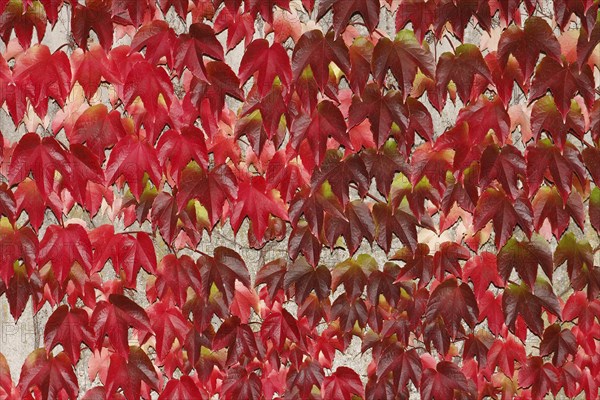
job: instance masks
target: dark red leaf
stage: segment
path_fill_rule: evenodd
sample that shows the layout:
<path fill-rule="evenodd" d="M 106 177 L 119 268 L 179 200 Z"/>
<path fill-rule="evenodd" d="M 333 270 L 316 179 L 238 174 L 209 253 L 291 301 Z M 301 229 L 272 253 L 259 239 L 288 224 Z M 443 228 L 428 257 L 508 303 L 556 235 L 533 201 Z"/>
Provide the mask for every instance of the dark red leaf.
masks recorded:
<path fill-rule="evenodd" d="M 79 391 L 77 380 L 71 361 L 67 355 L 63 352 L 59 353 L 55 356 L 51 353 L 49 355 L 43 347 L 30 353 L 27 357 L 22 367 L 19 382 L 18 388 L 23 395 L 30 394 L 31 390 L 35 388 L 40 390 L 44 398 L 51 399 L 58 399 L 65 395 L 71 398 L 76 398 Z"/>

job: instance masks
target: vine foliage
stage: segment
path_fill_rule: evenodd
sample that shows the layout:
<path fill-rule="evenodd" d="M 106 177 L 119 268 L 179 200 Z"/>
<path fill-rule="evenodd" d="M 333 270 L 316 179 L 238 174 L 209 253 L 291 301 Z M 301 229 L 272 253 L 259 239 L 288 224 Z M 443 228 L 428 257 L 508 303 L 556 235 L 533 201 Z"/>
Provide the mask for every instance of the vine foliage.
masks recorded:
<path fill-rule="evenodd" d="M 598 0 L 495 0 L 138 0 L 0 0 L 0 103 L 2 110 L 0 208 L 0 289 L 16 322 L 30 303 L 35 311 L 51 309 L 40 344 L 12 376 L 6 358 L 0 353 L 0 397 L 7 399 L 209 399 L 216 395 L 224 399 L 397 399 L 417 390 L 423 399 L 543 398 L 548 394 L 597 399 L 600 382 L 600 269 L 596 264 L 600 226 L 600 68 L 600 17 Z M 55 49 L 44 40 L 67 24 L 69 43 Z M 260 258 L 214 236 L 229 229 Z M 366 369 L 361 371 L 344 364 L 348 356 L 360 356 Z M 86 370 L 93 387 L 82 389 L 75 370 Z M 273 258 L 276 246 L 287 251 Z M 345 257 L 332 262 L 332 251 Z"/>

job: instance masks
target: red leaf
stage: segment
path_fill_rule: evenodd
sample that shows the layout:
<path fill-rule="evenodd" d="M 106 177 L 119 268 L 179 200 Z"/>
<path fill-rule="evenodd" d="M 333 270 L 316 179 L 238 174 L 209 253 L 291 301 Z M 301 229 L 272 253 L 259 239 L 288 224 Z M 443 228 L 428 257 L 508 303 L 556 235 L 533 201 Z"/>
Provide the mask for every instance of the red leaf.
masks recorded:
<path fill-rule="evenodd" d="M 331 101 L 325 100 L 318 104 L 312 115 L 303 114 L 293 122 L 291 129 L 291 135 L 290 142 L 293 148 L 297 151 L 303 141 L 308 143 L 315 165 L 321 165 L 326 155 L 328 137 L 330 136 L 348 149 L 354 149 L 347 132 L 347 127 L 343 116 L 339 109 Z"/>
<path fill-rule="evenodd" d="M 71 193 L 76 201 L 81 204 L 86 204 L 87 195 L 92 189 L 88 184 L 92 185 L 96 184 L 103 187 L 105 182 L 104 172 L 98 159 L 93 152 L 83 145 L 77 144 L 72 144 L 68 154 L 69 164 L 72 173 L 66 183 Z"/>
<path fill-rule="evenodd" d="M 25 265 L 16 265 L 14 268 L 14 274 L 11 278 L 8 285 L 4 287 L 3 282 L 0 282 L 0 293 L 6 291 L 6 295 L 9 305 L 10 312 L 16 323 L 22 314 L 27 304 L 32 293 L 32 287 L 29 275 L 26 270 Z"/>
<path fill-rule="evenodd" d="M 558 367 L 563 365 L 568 355 L 575 355 L 578 347 L 576 339 L 570 329 L 561 329 L 560 325 L 554 324 L 545 329 L 540 345 L 540 356 L 547 356 L 553 353 L 552 361 L 554 365 Z"/>
<path fill-rule="evenodd" d="M 102 0 L 86 0 L 85 5 L 75 3 L 73 7 L 71 17 L 71 28 L 75 41 L 80 48 L 87 49 L 88 42 L 90 31 L 94 30 L 104 51 L 109 51 L 113 44 L 113 33 L 111 17 L 109 10 L 110 4 Z"/>
<path fill-rule="evenodd" d="M 529 80 L 525 78 L 522 70 L 517 60 L 513 57 L 508 56 L 504 66 L 501 66 L 498 53 L 496 52 L 491 52 L 485 56 L 485 60 L 489 68 L 496 91 L 503 103 L 505 107 L 507 107 L 512 98 L 513 89 L 515 81 L 524 93 L 527 93 L 529 88 Z"/>
<path fill-rule="evenodd" d="M 85 271 L 89 273 L 92 269 L 92 257 L 91 244 L 86 231 L 82 226 L 76 224 L 72 224 L 65 227 L 61 227 L 56 225 L 50 225 L 47 229 L 40 243 L 40 248 L 38 256 L 38 263 L 41 267 L 48 263 L 51 263 L 51 268 L 57 280 L 62 283 L 68 278 L 72 267 L 76 263 L 83 267 Z"/>
<path fill-rule="evenodd" d="M 465 121 L 468 125 L 468 132 L 471 145 L 478 145 L 483 142 L 488 134 L 490 129 L 494 130 L 495 135 L 501 143 L 505 143 L 511 131 L 511 121 L 509 115 L 499 99 L 490 100 L 485 96 L 479 96 L 477 101 L 459 110 L 456 126 Z"/>
<path fill-rule="evenodd" d="M 233 316 L 225 320 L 216 333 L 213 339 L 212 350 L 220 350 L 227 347 L 227 356 L 226 365 L 231 366 L 238 362 L 243 363 L 245 359 L 250 360 L 259 354 L 259 350 L 254 333 L 247 324 L 242 324 L 238 317 Z"/>
<path fill-rule="evenodd" d="M 227 6 L 221 10 L 214 21 L 214 28 L 217 34 L 227 29 L 227 39 L 226 43 L 228 52 L 234 48 L 244 39 L 244 46 L 248 46 L 254 35 L 255 30 L 254 19 L 250 13 L 241 13 L 239 9 L 234 14 Z"/>
<path fill-rule="evenodd" d="M 321 385 L 321 393 L 324 398 L 351 400 L 354 395 L 364 397 L 364 388 L 361 380 L 358 374 L 348 367 L 338 367 L 332 375 L 324 378 Z"/>
<path fill-rule="evenodd" d="M 532 203 L 534 211 L 534 226 L 536 230 L 540 229 L 546 219 L 549 221 L 554 237 L 558 240 L 568 226 L 571 216 L 581 229 L 583 229 L 585 217 L 581 196 L 574 190 L 565 203 L 555 187 L 551 187 L 543 186 L 538 190 Z"/>
<path fill-rule="evenodd" d="M 183 170 L 179 183 L 179 192 L 177 195 L 177 206 L 179 210 L 183 210 L 190 200 L 196 198 L 207 211 L 210 227 L 214 226 L 222 216 L 223 212 L 223 208 L 227 201 L 232 202 L 237 198 L 238 188 L 237 179 L 228 165 L 224 164 L 205 172 L 202 168 L 189 166 Z"/>
<path fill-rule="evenodd" d="M 383 96 L 378 86 L 374 83 L 370 83 L 366 87 L 360 98 L 356 95 L 353 96 L 351 105 L 349 111 L 349 119 L 348 123 L 350 128 L 354 127 L 362 122 L 365 118 L 369 119 L 371 130 L 375 143 L 379 149 L 383 146 L 392 132 L 393 124 L 405 131 L 408 127 L 408 111 L 403 103 L 402 98 L 400 93 L 396 91 L 389 91 Z M 407 139 L 407 148 L 412 147 L 412 140 Z"/>
<path fill-rule="evenodd" d="M 156 273 L 156 280 L 155 285 L 158 296 L 163 300 L 171 295 L 176 305 L 181 307 L 186 303 L 188 296 L 188 289 L 192 289 L 194 293 L 198 296 L 202 295 L 202 286 L 200 272 L 197 265 L 190 256 L 183 255 L 179 258 L 173 254 L 168 254 L 161 260 Z"/>
<path fill-rule="evenodd" d="M 400 152 L 395 141 L 388 140 L 383 147 L 376 151 L 375 149 L 366 149 L 360 152 L 360 156 L 362 157 L 369 174 L 369 180 L 374 178 L 379 192 L 386 197 L 389 195 L 394 176 L 398 172 L 402 172 L 407 175 L 409 169 L 405 159 Z"/>
<path fill-rule="evenodd" d="M 560 240 L 554 254 L 554 264 L 556 268 L 566 262 L 567 264 L 567 272 L 569 277 L 570 283 L 574 290 L 582 290 L 587 284 L 588 299 L 595 299 L 600 291 L 600 269 L 594 265 L 594 252 L 590 244 L 584 240 L 578 240 L 572 232 L 567 232 Z"/>
<path fill-rule="evenodd" d="M 30 353 L 27 357 L 22 367 L 19 382 L 18 388 L 23 395 L 30 394 L 32 389 L 37 388 L 41 391 L 42 395 L 45 399 L 57 399 L 62 397 L 61 393 L 75 399 L 79 391 L 77 380 L 71 361 L 67 355 L 63 352 L 59 353 L 54 357 L 52 353 L 48 354 L 44 348 L 40 348 Z"/>
<path fill-rule="evenodd" d="M 65 305 L 61 305 L 52 314 L 45 325 L 44 332 L 44 341 L 47 351 L 50 352 L 59 343 L 65 352 L 69 357 L 72 363 L 75 364 L 79 361 L 82 342 L 91 347 L 92 345 L 92 338 L 88 328 L 88 315 L 86 311 L 80 308 L 70 308 Z"/>
<path fill-rule="evenodd" d="M 544 19 L 536 16 L 528 18 L 525 22 L 523 29 L 516 25 L 510 25 L 502 34 L 498 46 L 498 58 L 502 67 L 506 66 L 510 53 L 515 57 L 524 73 L 524 77 L 526 81 L 531 77 L 540 54 L 542 52 L 560 62 L 561 51 L 559 43 L 552 31 L 552 29 Z"/>
<path fill-rule="evenodd" d="M 589 301 L 584 292 L 575 292 L 566 301 L 563 311 L 563 317 L 565 321 L 574 321 L 577 317 L 577 326 L 583 333 L 589 333 L 596 323 L 596 319 L 600 318 L 600 303 L 597 299 Z"/>
<path fill-rule="evenodd" d="M 173 94 L 173 88 L 172 83 L 165 69 L 159 66 L 155 66 L 146 61 L 136 62 L 128 73 L 124 83 L 122 100 L 126 107 L 131 105 L 138 97 L 142 100 L 144 109 L 151 115 L 156 115 L 161 104 L 166 104 L 167 108 L 171 105 Z"/>
<path fill-rule="evenodd" d="M 71 144 L 86 144 L 103 162 L 105 158 L 105 150 L 113 146 L 122 137 L 126 135 L 126 131 L 121 119 L 119 112 L 115 110 L 109 113 L 106 106 L 102 104 L 97 104 L 89 108 L 78 117 L 72 129 L 65 129 L 67 137 Z"/>
<path fill-rule="evenodd" d="M 501 277 L 507 282 L 514 268 L 520 277 L 530 288 L 534 286 L 537 276 L 537 270 L 539 265 L 551 281 L 554 268 L 552 260 L 552 254 L 547 241 L 539 235 L 535 233 L 529 241 L 520 241 L 514 238 L 509 239 L 505 246 L 501 248 L 498 254 L 498 270 Z"/>
<path fill-rule="evenodd" d="M 448 21 L 451 25 L 453 34 L 461 41 L 463 40 L 464 29 L 474 15 L 482 29 L 489 32 L 491 23 L 491 18 L 489 5 L 489 1 L 479 0 L 480 1 L 462 0 L 457 1 L 449 0 L 441 0 L 436 6 L 436 18 L 434 24 L 436 37 L 441 37 L 443 29 Z"/>
<path fill-rule="evenodd" d="M 144 185 L 143 181 L 145 173 L 156 187 L 160 184 L 162 176 L 156 150 L 144 139 L 132 135 L 128 135 L 119 140 L 111 152 L 105 171 L 107 180 L 109 184 L 113 184 L 122 175 L 129 185 L 131 192 L 139 202 Z"/>
<path fill-rule="evenodd" d="M 34 180 L 42 195 L 47 199 L 53 187 L 56 172 L 60 173 L 62 177 L 68 179 L 71 175 L 72 171 L 71 166 L 68 161 L 66 153 L 57 141 L 51 137 L 40 138 L 36 133 L 28 133 L 23 136 L 15 148 L 9 168 L 8 178 L 11 185 L 22 182 L 28 175 L 31 171 Z"/>
<path fill-rule="evenodd" d="M 541 314 L 542 310 L 542 306 L 549 312 L 559 317 L 561 313 L 560 306 L 551 286 L 546 282 L 537 280 L 533 291 L 527 286 L 523 284 L 519 285 L 511 284 L 506 288 L 503 294 L 503 309 L 506 320 L 506 325 L 514 332 L 517 315 L 522 317 L 531 331 L 538 336 L 541 336 L 543 331 L 543 323 Z"/>
<path fill-rule="evenodd" d="M 157 356 L 160 361 L 165 360 L 166 356 L 170 353 L 175 339 L 177 338 L 179 343 L 183 343 L 191 326 L 190 322 L 183 316 L 180 308 L 169 305 L 162 301 L 158 301 L 148 308 L 148 315 L 150 320 L 150 324 L 155 334 L 156 340 L 156 350 Z"/>
<path fill-rule="evenodd" d="M 268 41 L 264 39 L 256 39 L 246 49 L 241 61 L 239 75 L 240 82 L 244 84 L 251 76 L 256 75 L 256 82 L 258 89 L 258 94 L 262 96 L 266 95 L 271 89 L 276 78 L 280 80 L 284 88 L 288 88 L 291 85 L 292 75 L 289 58 L 283 46 L 279 43 L 275 43 L 269 47 Z"/>
<path fill-rule="evenodd" d="M 173 69 L 174 59 L 174 52 L 178 38 L 174 31 L 167 22 L 159 20 L 155 20 L 147 24 L 143 25 L 135 34 L 132 40 L 130 52 L 136 52 L 145 48 L 145 58 L 152 64 L 158 64 L 161 59 L 165 57 L 168 67 Z"/>
<path fill-rule="evenodd" d="M 362 254 L 355 259 L 351 258 L 335 265 L 332 271 L 332 290 L 335 291 L 343 283 L 345 292 L 351 299 L 356 298 L 362 295 L 366 286 L 368 278 L 373 271 L 377 270 L 377 263 L 370 255 Z"/>
<path fill-rule="evenodd" d="M 7 361 L 4 355 L 0 353 L 0 395 L 9 400 L 14 391 L 14 385 L 11 378 L 10 369 Z"/>
<path fill-rule="evenodd" d="M 349 23 L 354 14 L 360 14 L 369 32 L 372 33 L 378 25 L 381 5 L 379 0 L 352 0 L 340 2 L 329 0 L 319 2 L 319 7 L 317 20 L 321 19 L 333 5 L 333 26 L 335 30 L 336 37 L 341 35 Z"/>
<path fill-rule="evenodd" d="M 479 312 L 476 300 L 470 287 L 466 283 L 458 284 L 455 278 L 449 278 L 437 287 L 432 293 L 429 299 L 425 316 L 426 321 L 433 321 L 441 318 L 452 340 L 465 334 L 462 324 L 463 320 L 472 329 L 478 321 Z"/>
<path fill-rule="evenodd" d="M 598 232 L 600 232 L 600 189 L 596 187 L 590 192 L 589 203 L 589 216 L 590 222 L 593 228 Z"/>
<path fill-rule="evenodd" d="M 204 255 L 197 260 L 201 275 L 204 295 L 207 296 L 211 291 L 211 286 L 214 284 L 225 297 L 226 303 L 229 306 L 233 300 L 235 289 L 235 279 L 247 287 L 250 287 L 250 276 L 244 260 L 235 251 L 225 247 L 217 247 L 214 251 L 214 257 Z"/>
<path fill-rule="evenodd" d="M 117 353 L 111 355 L 105 384 L 107 393 L 112 396 L 121 388 L 127 400 L 141 399 L 140 395 L 142 383 L 146 384 L 151 388 L 158 391 L 160 382 L 154 366 L 146 353 L 140 348 L 136 346 L 131 346 L 125 353 L 127 357 Z"/>
<path fill-rule="evenodd" d="M 111 12 L 115 23 L 126 25 L 132 25 L 137 28 L 140 26 L 144 18 L 152 18 L 154 14 L 155 8 L 154 2 L 149 3 L 147 0 L 137 1 L 120 1 L 112 3 Z"/>
<path fill-rule="evenodd" d="M 93 45 L 89 51 L 84 52 L 80 50 L 73 52 L 71 56 L 71 60 L 73 73 L 73 85 L 77 82 L 82 86 L 85 95 L 88 99 L 92 99 L 100 85 L 103 76 L 105 80 L 115 83 L 120 79 L 113 73 L 109 67 L 109 62 L 104 49 L 98 45 Z"/>
<path fill-rule="evenodd" d="M 287 311 L 284 309 L 280 312 L 271 312 L 262 322 L 260 330 L 260 336 L 265 344 L 270 340 L 279 351 L 284 351 L 286 343 L 293 343 L 297 345 L 302 346 L 304 339 L 300 332 L 298 321 Z"/>
<path fill-rule="evenodd" d="M 190 26 L 188 34 L 184 34 L 179 37 L 179 42 L 174 53 L 175 55 L 175 68 L 179 75 L 181 75 L 185 67 L 199 79 L 206 79 L 206 73 L 203 59 L 204 55 L 208 56 L 214 59 L 221 60 L 225 59 L 222 46 L 215 36 L 215 33 L 211 27 L 203 23 L 195 23 Z"/>
<path fill-rule="evenodd" d="M 311 74 L 320 90 L 323 91 L 329 79 L 329 66 L 330 62 L 334 62 L 346 75 L 349 75 L 351 65 L 350 64 L 348 50 L 341 37 L 334 39 L 334 33 L 331 32 L 324 36 L 321 30 L 311 30 L 303 34 L 295 45 L 292 57 L 292 61 L 291 65 L 294 79 L 296 83 L 309 65 Z"/>
<path fill-rule="evenodd" d="M 239 366 L 231 368 L 227 371 L 227 375 L 223 382 L 223 385 L 221 389 L 224 399 L 230 400 L 238 399 L 259 400 L 264 395 L 261 380 L 255 372 L 248 373 L 244 367 Z"/>
<path fill-rule="evenodd" d="M 331 274 L 327 267 L 321 265 L 316 268 L 307 263 L 304 258 L 300 258 L 293 263 L 286 272 L 284 280 L 284 287 L 290 295 L 294 295 L 298 304 L 304 303 L 312 290 L 321 302 L 329 296 L 331 287 Z"/>
<path fill-rule="evenodd" d="M 530 357 L 519 371 L 519 382 L 520 386 L 526 388 L 532 386 L 532 395 L 534 400 L 543 399 L 548 392 L 550 391 L 554 392 L 559 386 L 559 377 L 558 370 L 551 363 L 544 363 L 542 357 Z"/>
<path fill-rule="evenodd" d="M 472 102 L 480 95 L 484 88 L 480 89 L 473 85 L 478 77 L 485 79 L 488 83 L 492 84 L 492 76 L 484 60 L 478 47 L 472 44 L 462 44 L 456 48 L 455 54 L 448 52 L 443 53 L 439 58 L 436 71 L 436 88 L 442 99 L 442 108 L 446 99 L 448 83 L 452 80 L 456 86 L 459 97 L 464 104 L 470 101 Z"/>
<path fill-rule="evenodd" d="M 162 391 L 158 399 L 160 400 L 177 399 L 195 399 L 206 400 L 209 398 L 207 393 L 200 387 L 197 384 L 191 377 L 183 375 L 180 379 L 172 379 L 168 381 L 165 387 Z"/>
<path fill-rule="evenodd" d="M 163 192 L 155 197 L 152 206 L 152 212 L 151 216 L 152 224 L 154 230 L 158 227 L 160 234 L 166 242 L 173 245 L 182 235 L 183 244 L 180 243 L 176 245 L 182 247 L 188 244 L 195 247 L 201 239 L 202 235 L 202 230 L 210 228 L 208 221 L 204 221 L 198 213 L 199 209 L 197 208 L 195 203 L 183 204 L 181 209 L 179 210 L 176 199 L 168 193 Z"/>
<path fill-rule="evenodd" d="M 43 45 L 37 45 L 30 48 L 27 52 L 23 53 L 18 57 L 13 70 L 13 80 L 20 86 L 24 93 L 30 100 L 37 114 L 42 118 L 46 116 L 48 104 L 48 97 L 53 98 L 62 107 L 63 107 L 71 88 L 71 67 L 68 58 L 64 52 L 58 51 L 52 54 L 47 46 Z"/>
<path fill-rule="evenodd" d="M 392 238 L 394 234 L 399 238 L 402 243 L 413 251 L 417 249 L 417 234 L 416 230 L 417 224 L 417 220 L 411 212 L 402 206 L 396 209 L 386 204 L 376 203 L 373 208 L 373 215 L 376 227 L 375 234 L 376 240 L 380 247 L 387 253 L 390 249 Z"/>
<path fill-rule="evenodd" d="M 282 258 L 278 258 L 262 266 L 258 271 L 256 275 L 256 281 L 255 285 L 265 284 L 268 293 L 272 302 L 276 297 L 278 291 L 284 289 L 284 277 L 287 271 L 288 264 L 287 261 Z"/>
<path fill-rule="evenodd" d="M 361 94 L 361 96 L 371 72 L 371 61 L 374 47 L 373 43 L 365 38 L 357 37 L 349 48 L 349 58 L 351 65 L 349 80 L 350 78 L 350 86 L 354 93 Z"/>
<path fill-rule="evenodd" d="M 302 221 L 293 228 L 293 229 L 289 238 L 288 245 L 288 253 L 291 260 L 295 260 L 301 252 L 304 257 L 305 257 L 307 262 L 314 267 L 319 263 L 322 245 L 318 237 L 313 234 L 309 226 L 306 222 Z"/>
<path fill-rule="evenodd" d="M 9 40 L 13 30 L 21 47 L 27 50 L 30 46 L 34 27 L 35 27 L 39 43 L 44 38 L 47 22 L 46 14 L 44 8 L 40 2 L 26 2 L 14 0 L 7 3 L 5 8 L 0 6 L 0 36 L 6 45 Z"/>
<path fill-rule="evenodd" d="M 164 14 L 167 14 L 168 10 L 172 7 L 180 18 L 185 19 L 188 13 L 188 9 L 189 1 L 187 0 L 159 0 L 160 7 Z M 182 386 L 186 386 L 183 383 Z"/>
<path fill-rule="evenodd" d="M 376 374 L 378 379 L 384 377 L 390 373 L 393 374 L 394 381 L 400 389 L 405 387 L 410 380 L 417 388 L 420 384 L 422 375 L 422 364 L 417 352 L 413 349 L 404 349 L 397 344 L 391 344 L 382 351 L 382 355 L 377 362 Z"/>
<path fill-rule="evenodd" d="M 407 30 L 402 30 L 397 35 L 393 42 L 387 38 L 381 38 L 377 43 L 374 49 L 371 64 L 371 68 L 375 81 L 382 87 L 388 68 L 396 79 L 405 100 L 411 91 L 417 70 L 418 69 L 428 77 L 433 78 L 435 71 L 434 59 L 429 50 L 427 45 L 421 46 L 412 32 Z"/>
<path fill-rule="evenodd" d="M 38 249 L 38 239 L 34 232 L 29 227 L 23 227 L 19 229 L 14 229 L 3 217 L 0 221 L 0 247 L 2 250 L 2 255 L 0 258 L 0 277 L 6 286 L 8 285 L 15 272 L 14 265 L 20 260 L 22 260 L 28 271 L 32 271 L 36 265 Z"/>
<path fill-rule="evenodd" d="M 574 134 L 577 138 L 582 139 L 585 133 L 585 122 L 579 104 L 572 100 L 569 110 L 564 121 L 562 116 L 559 112 L 554 100 L 551 96 L 546 96 L 536 101 L 532 109 L 531 118 L 532 132 L 536 141 L 540 138 L 542 131 L 550 135 L 555 143 L 562 149 L 566 142 L 566 138 L 568 133 Z"/>
<path fill-rule="evenodd" d="M 515 369 L 515 361 L 519 364 L 524 364 L 526 360 L 525 348 L 523 344 L 515 340 L 513 336 L 509 335 L 505 340 L 496 339 L 492 345 L 488 353 L 488 362 L 487 369 L 488 373 L 493 373 L 497 367 L 501 371 L 508 376 L 513 376 Z"/>
<path fill-rule="evenodd" d="M 366 168 L 361 158 L 357 155 L 353 155 L 342 160 L 342 156 L 339 151 L 330 150 L 326 153 L 325 158 L 319 168 L 313 172 L 311 182 L 311 188 L 313 192 L 317 191 L 325 181 L 327 181 L 333 193 L 338 199 L 343 206 L 346 206 L 349 200 L 349 188 L 352 182 L 357 184 L 359 195 L 364 196 L 368 191 L 370 181 L 368 177 Z"/>
<path fill-rule="evenodd" d="M 440 361 L 437 365 L 435 370 L 431 368 L 426 369 L 423 373 L 421 381 L 421 393 L 422 399 L 428 400 L 437 399 L 449 399 L 454 397 L 454 391 L 469 392 L 469 386 L 465 377 L 456 364 L 448 361 Z"/>
<path fill-rule="evenodd" d="M 289 6 L 290 0 L 244 0 L 245 8 L 248 12 L 256 18 L 259 13 L 263 19 L 270 24 L 274 23 L 273 22 L 273 15 L 274 5 L 282 9 L 289 11 Z"/>
<path fill-rule="evenodd" d="M 169 172 L 175 181 L 179 183 L 181 171 L 193 160 L 205 170 L 208 168 L 208 157 L 204 134 L 202 131 L 194 126 L 188 126 L 183 128 L 179 131 L 171 129 L 162 134 L 157 144 L 157 156 L 161 163 L 165 172 Z"/>
<path fill-rule="evenodd" d="M 513 146 L 507 145 L 502 147 L 492 144 L 487 147 L 483 153 L 481 159 L 481 177 L 480 186 L 483 188 L 488 188 L 494 179 L 501 183 L 504 190 L 513 198 L 519 197 L 519 180 L 523 181 L 526 176 L 526 165 L 525 160 L 520 151 Z"/>
<path fill-rule="evenodd" d="M 482 229 L 488 221 L 492 220 L 495 233 L 495 243 L 497 248 L 503 247 L 517 224 L 529 237 L 531 234 L 531 228 L 533 220 L 533 213 L 528 199 L 522 193 L 517 199 L 513 200 L 508 197 L 503 190 L 499 190 L 491 188 L 485 191 L 481 196 L 474 211 L 473 230 L 478 231 Z"/>
<path fill-rule="evenodd" d="M 399 31 L 405 27 L 410 20 L 412 27 L 412 29 L 421 43 L 425 37 L 426 33 L 430 30 L 435 18 L 435 12 L 436 2 L 427 0 L 404 0 L 398 8 L 396 15 L 396 30 Z"/>
<path fill-rule="evenodd" d="M 562 151 L 551 143 L 549 139 L 542 139 L 535 145 L 531 144 L 526 151 L 528 182 L 530 196 L 536 193 L 545 179 L 549 172 L 553 182 L 562 196 L 565 204 L 571 191 L 573 183 L 573 175 L 575 175 L 582 184 L 586 181 L 586 176 L 580 153 L 574 145 L 568 142 L 565 145 Z"/>
<path fill-rule="evenodd" d="M 336 298 L 331 307 L 331 320 L 339 320 L 339 330 L 346 334 L 354 332 L 356 327 L 361 330 L 364 329 L 367 322 L 368 316 L 367 306 L 362 298 L 351 298 L 346 294 L 342 294 Z"/>
<path fill-rule="evenodd" d="M 240 182 L 238 188 L 237 196 L 230 219 L 233 230 L 237 232 L 244 218 L 248 217 L 251 222 L 255 237 L 260 240 L 262 239 L 268 225 L 269 215 L 276 216 L 284 220 L 288 219 L 287 211 L 282 201 L 273 190 L 267 190 L 265 179 L 261 176 L 243 177 Z"/>
<path fill-rule="evenodd" d="M 128 343 L 128 329 L 130 326 L 136 329 L 140 332 L 142 338 L 144 333 L 151 332 L 151 325 L 146 311 L 130 299 L 122 295 L 110 294 L 108 301 L 99 301 L 94 310 L 90 320 L 90 326 L 93 331 L 95 344 L 95 348 L 103 347 L 104 337 L 108 336 L 110 343 L 116 352 L 115 357 L 122 357 L 126 355 L 138 357 L 130 349 Z"/>
<path fill-rule="evenodd" d="M 313 385 L 320 388 L 324 379 L 324 374 L 322 368 L 318 362 L 309 359 L 301 363 L 298 369 L 290 369 L 286 378 L 288 390 L 286 392 L 286 398 L 288 395 L 294 398 L 312 399 L 311 393 Z"/>
<path fill-rule="evenodd" d="M 433 259 L 434 265 L 434 275 L 439 282 L 443 281 L 447 273 L 451 274 L 457 277 L 461 278 L 462 274 L 462 268 L 460 261 L 464 261 L 469 260 L 470 253 L 466 247 L 454 242 L 443 242 L 436 251 Z"/>
<path fill-rule="evenodd" d="M 94 262 L 93 271 L 98 272 L 102 270 L 109 258 L 117 275 L 124 271 L 124 276 L 126 284 L 132 287 L 135 286 L 136 279 L 139 272 L 140 268 L 144 268 L 148 273 L 155 273 L 156 269 L 156 256 L 152 240 L 146 233 L 142 232 L 137 233 L 135 237 L 131 234 L 115 234 L 111 225 L 103 225 L 90 233 L 90 237 L 94 251 Z"/>
<path fill-rule="evenodd" d="M 282 199 L 286 203 L 290 202 L 297 191 L 297 189 L 308 184 L 308 179 L 306 171 L 297 163 L 292 161 L 286 162 L 286 157 L 284 151 L 283 150 L 276 152 L 268 165 L 265 178 L 267 185 L 267 189 L 278 189 Z"/>
<path fill-rule="evenodd" d="M 401 249 L 390 259 L 403 261 L 405 264 L 400 271 L 395 282 L 400 282 L 413 279 L 418 279 L 418 288 L 426 287 L 433 277 L 433 270 L 434 266 L 433 261 L 433 257 L 430 253 L 430 249 L 427 244 L 419 243 L 414 251 L 407 247 Z"/>
<path fill-rule="evenodd" d="M 593 73 L 589 66 L 585 65 L 580 69 L 577 63 L 568 64 L 565 60 L 562 65 L 557 61 L 549 57 L 545 57 L 536 68 L 536 73 L 534 77 L 529 95 L 530 102 L 546 94 L 547 90 L 550 90 L 556 102 L 557 107 L 563 118 L 564 121 L 571 107 L 571 101 L 578 92 L 583 98 L 587 107 L 591 108 L 595 97 L 593 87 L 595 87 Z"/>

